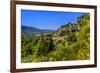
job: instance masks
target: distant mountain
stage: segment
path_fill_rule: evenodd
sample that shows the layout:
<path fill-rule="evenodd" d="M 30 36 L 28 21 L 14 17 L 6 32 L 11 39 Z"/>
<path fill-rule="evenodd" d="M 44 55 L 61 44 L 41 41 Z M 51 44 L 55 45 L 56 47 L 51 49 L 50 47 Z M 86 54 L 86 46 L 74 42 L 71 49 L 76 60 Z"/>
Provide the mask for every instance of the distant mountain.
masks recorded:
<path fill-rule="evenodd" d="M 43 33 L 49 33 L 54 31 L 55 30 L 43 29 L 39 29 L 34 27 L 26 26 L 22 25 L 21 28 L 22 35 L 30 36 L 30 35 Z"/>

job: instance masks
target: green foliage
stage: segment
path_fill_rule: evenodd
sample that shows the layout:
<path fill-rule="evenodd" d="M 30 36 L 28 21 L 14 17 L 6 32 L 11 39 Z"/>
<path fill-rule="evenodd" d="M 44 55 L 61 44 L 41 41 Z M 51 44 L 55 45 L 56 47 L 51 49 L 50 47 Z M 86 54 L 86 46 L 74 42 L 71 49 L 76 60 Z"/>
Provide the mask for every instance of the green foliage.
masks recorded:
<path fill-rule="evenodd" d="M 66 26 L 67 25 L 62 25 L 61 28 L 65 28 Z"/>
<path fill-rule="evenodd" d="M 90 59 L 90 18 L 89 14 L 85 14 L 83 15 L 77 19 L 77 23 L 75 24 L 71 23 L 65 24 L 67 25 L 62 25 L 60 28 L 65 30 L 60 31 L 60 32 L 59 36 L 54 37 L 53 34 L 56 32 L 49 33 L 47 34 L 41 33 L 40 36 L 36 36 L 34 35 L 30 37 L 26 36 L 28 37 L 22 35 L 21 46 L 21 52 L 22 62 L 26 63 L 27 62 L 39 62 L 56 61 L 77 60 L 85 60 Z M 73 30 L 74 29 L 76 30 Z"/>
<path fill-rule="evenodd" d="M 81 48 L 78 52 L 78 59 L 81 59 L 79 58 L 84 59 L 90 59 L 90 27 L 88 23 L 86 26 L 85 25 L 83 29 L 81 29 L 79 36 L 78 36 L 80 41 L 83 41 L 79 44 L 81 44 Z"/>
<path fill-rule="evenodd" d="M 65 25 L 68 27 L 70 27 L 74 24 L 70 22 L 69 22 Z"/>
<path fill-rule="evenodd" d="M 90 19 L 90 15 L 88 14 L 89 13 L 85 14 L 78 18 L 77 23 L 77 24 L 81 26 L 81 27 L 87 24 L 88 24 L 88 23 Z"/>
<path fill-rule="evenodd" d="M 54 47 L 53 41 L 51 35 L 48 35 L 43 37 L 43 34 L 42 36 L 38 43 L 39 43 L 39 47 L 37 53 L 38 57 L 39 56 L 43 55 L 44 56 L 55 48 Z"/>
<path fill-rule="evenodd" d="M 77 37 L 75 33 L 71 32 L 70 31 L 68 38 L 67 36 L 67 41 L 70 42 L 77 42 Z"/>

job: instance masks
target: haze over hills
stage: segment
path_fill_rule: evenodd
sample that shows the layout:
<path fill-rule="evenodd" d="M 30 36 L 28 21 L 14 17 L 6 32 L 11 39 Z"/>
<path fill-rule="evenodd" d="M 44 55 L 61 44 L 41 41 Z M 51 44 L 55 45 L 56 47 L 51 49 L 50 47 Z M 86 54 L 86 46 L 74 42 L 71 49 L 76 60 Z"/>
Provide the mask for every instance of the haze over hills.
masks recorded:
<path fill-rule="evenodd" d="M 26 36 L 30 36 L 34 34 L 38 34 L 45 33 L 43 34 L 47 33 L 51 33 L 52 31 L 52 35 L 55 36 L 65 36 L 66 34 L 67 33 L 71 31 L 75 31 L 80 29 L 78 25 L 77 24 L 73 24 L 69 23 L 65 25 L 63 25 L 56 30 L 45 29 L 41 29 L 33 27 L 23 25 L 21 26 L 22 30 L 22 34 Z"/>
<path fill-rule="evenodd" d="M 41 29 L 29 26 L 22 25 L 21 27 L 22 33 L 22 34 L 30 36 L 33 34 L 36 34 L 47 33 L 53 32 L 55 30 L 45 29 Z"/>

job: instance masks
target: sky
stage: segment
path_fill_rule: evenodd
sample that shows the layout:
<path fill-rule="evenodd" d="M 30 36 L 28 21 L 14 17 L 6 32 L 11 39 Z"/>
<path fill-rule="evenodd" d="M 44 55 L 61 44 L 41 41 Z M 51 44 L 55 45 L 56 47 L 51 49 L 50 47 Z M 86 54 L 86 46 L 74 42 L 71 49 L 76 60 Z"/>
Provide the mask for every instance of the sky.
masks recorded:
<path fill-rule="evenodd" d="M 79 17 L 84 14 L 80 12 L 66 12 L 54 11 L 50 11 L 36 10 L 21 10 L 21 25 L 29 26 L 41 29 L 50 29 L 55 30 L 61 26 L 62 25 L 64 25 L 68 23 L 68 22 L 75 23 L 76 23 L 78 17 Z"/>

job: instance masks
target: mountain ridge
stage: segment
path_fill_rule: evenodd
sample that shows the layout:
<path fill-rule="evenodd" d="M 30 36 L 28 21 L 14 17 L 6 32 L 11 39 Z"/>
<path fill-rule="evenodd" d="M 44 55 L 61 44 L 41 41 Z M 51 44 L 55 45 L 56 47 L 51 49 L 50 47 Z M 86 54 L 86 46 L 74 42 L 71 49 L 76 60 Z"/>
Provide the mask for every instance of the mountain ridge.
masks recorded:
<path fill-rule="evenodd" d="M 21 30 L 22 34 L 30 36 L 31 35 L 36 33 L 40 34 L 41 33 L 49 33 L 54 31 L 55 30 L 45 29 L 41 29 L 34 27 L 22 25 L 21 28 L 22 32 Z"/>

